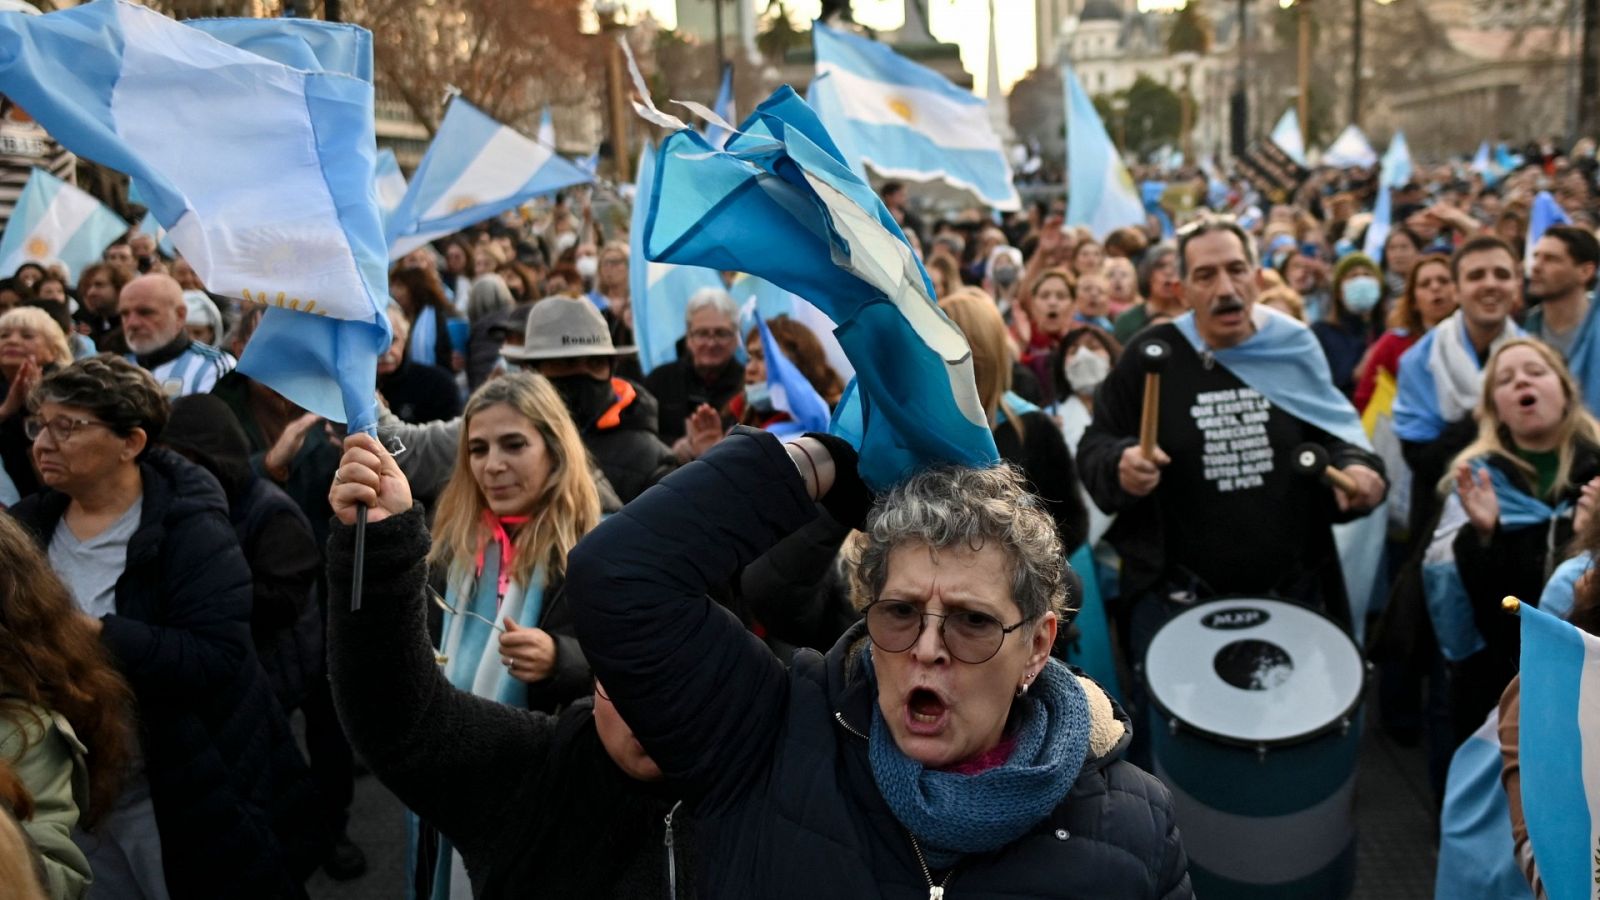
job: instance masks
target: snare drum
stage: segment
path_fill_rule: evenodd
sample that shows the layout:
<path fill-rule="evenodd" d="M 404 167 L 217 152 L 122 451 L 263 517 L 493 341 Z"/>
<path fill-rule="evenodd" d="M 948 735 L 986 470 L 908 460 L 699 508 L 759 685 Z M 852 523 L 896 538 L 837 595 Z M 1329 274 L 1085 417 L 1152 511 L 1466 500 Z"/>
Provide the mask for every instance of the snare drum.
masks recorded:
<path fill-rule="evenodd" d="M 1353 640 L 1329 619 L 1307 608 L 1276 600 L 1236 598 L 1205 603 L 1173 617 L 1154 635 L 1143 665 L 1152 706 L 1152 750 L 1156 774 L 1171 790 L 1197 896 L 1239 898 L 1347 898 L 1355 878 L 1354 788 L 1359 739 L 1358 708 L 1365 681 L 1365 665 Z"/>

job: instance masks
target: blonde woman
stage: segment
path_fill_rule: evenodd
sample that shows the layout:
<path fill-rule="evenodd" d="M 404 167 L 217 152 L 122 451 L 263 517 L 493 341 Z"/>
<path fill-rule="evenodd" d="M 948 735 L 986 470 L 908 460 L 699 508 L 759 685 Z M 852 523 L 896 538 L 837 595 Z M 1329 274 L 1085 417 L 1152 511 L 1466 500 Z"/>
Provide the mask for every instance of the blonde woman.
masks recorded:
<path fill-rule="evenodd" d="M 66 333 L 47 311 L 35 307 L 17 307 L 0 314 L 0 399 L 0 459 L 0 502 L 10 504 L 39 490 L 39 483 L 30 460 L 31 441 L 27 439 L 23 425 L 27 396 L 45 374 L 72 363 L 73 357 Z"/>
<path fill-rule="evenodd" d="M 1560 356 L 1541 341 L 1515 338 L 1498 349 L 1486 365 L 1477 416 L 1479 436 L 1456 459 L 1441 489 L 1449 493 L 1423 562 L 1428 605 L 1441 649 L 1452 667 L 1451 689 L 1452 717 L 1459 742 L 1480 725 L 1518 669 L 1520 646 L 1518 620 L 1500 611 L 1500 599 L 1511 594 L 1536 603 L 1550 570 L 1562 561 L 1561 552 L 1591 513 L 1600 487 L 1600 424 L 1585 410 L 1577 386 Z"/>
<path fill-rule="evenodd" d="M 508 705 L 552 712 L 589 693 L 592 684 L 588 664 L 572 633 L 563 586 L 568 551 L 600 520 L 600 500 L 583 444 L 559 394 L 543 376 L 522 371 L 490 380 L 469 398 L 463 417 L 455 468 L 438 502 L 429 561 L 435 572 L 444 572 L 445 594 L 436 601 L 445 607 L 437 654 L 445 678 L 458 689 Z M 418 897 L 450 898 L 458 864 L 449 843 L 425 828 L 412 831 L 417 869 L 414 885 L 432 886 Z"/>

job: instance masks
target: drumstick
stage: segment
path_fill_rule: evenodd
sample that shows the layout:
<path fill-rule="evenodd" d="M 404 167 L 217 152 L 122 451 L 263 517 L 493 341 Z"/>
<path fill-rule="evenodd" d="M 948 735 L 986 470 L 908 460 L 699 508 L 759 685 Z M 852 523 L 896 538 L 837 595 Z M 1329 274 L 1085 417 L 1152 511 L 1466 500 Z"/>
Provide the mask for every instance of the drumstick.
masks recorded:
<path fill-rule="evenodd" d="M 1159 413 L 1159 400 L 1161 372 L 1171 352 L 1166 344 L 1158 340 L 1152 340 L 1143 344 L 1140 350 L 1140 361 L 1145 374 L 1145 378 L 1139 440 L 1140 452 L 1147 459 L 1153 459 L 1157 440 Z"/>
<path fill-rule="evenodd" d="M 1352 497 L 1360 493 L 1360 488 L 1352 477 L 1331 464 L 1327 451 L 1320 445 L 1307 442 L 1294 449 L 1293 464 L 1295 470 L 1305 475 L 1315 477 L 1345 494 Z"/>

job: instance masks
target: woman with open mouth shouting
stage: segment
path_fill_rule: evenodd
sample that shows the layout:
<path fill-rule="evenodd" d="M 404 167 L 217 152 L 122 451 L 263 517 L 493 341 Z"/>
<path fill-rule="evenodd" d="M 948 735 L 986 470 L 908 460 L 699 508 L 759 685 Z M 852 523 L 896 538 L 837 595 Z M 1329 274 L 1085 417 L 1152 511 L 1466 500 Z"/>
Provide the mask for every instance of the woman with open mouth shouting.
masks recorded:
<path fill-rule="evenodd" d="M 874 502 L 856 472 L 855 451 L 838 437 L 809 435 L 785 446 L 769 433 L 738 428 L 700 460 L 677 471 L 592 532 L 570 555 L 568 581 L 579 638 L 613 702 L 651 758 L 690 796 L 702 841 L 701 896 L 719 898 L 1190 897 L 1187 865 L 1167 791 L 1153 778 L 1119 758 L 1131 736 L 1128 719 L 1105 692 L 1048 655 L 1065 607 L 1063 551 L 1055 524 L 1014 468 L 935 468 L 916 474 Z M 818 501 L 837 520 L 865 530 L 851 587 L 865 614 L 825 655 L 802 649 L 788 670 L 707 593 L 816 515 Z"/>
<path fill-rule="evenodd" d="M 1520 640 L 1519 620 L 1500 611 L 1500 599 L 1508 595 L 1538 598 L 1551 568 L 1564 560 L 1570 539 L 1588 520 L 1600 491 L 1600 425 L 1585 409 L 1574 380 L 1558 354 L 1542 342 L 1519 337 L 1500 346 L 1485 366 L 1476 440 L 1458 455 L 1441 489 L 1450 492 L 1424 560 L 1429 609 L 1442 651 L 1452 667 L 1451 688 L 1452 715 L 1458 743 L 1479 726 L 1519 668 Z"/>

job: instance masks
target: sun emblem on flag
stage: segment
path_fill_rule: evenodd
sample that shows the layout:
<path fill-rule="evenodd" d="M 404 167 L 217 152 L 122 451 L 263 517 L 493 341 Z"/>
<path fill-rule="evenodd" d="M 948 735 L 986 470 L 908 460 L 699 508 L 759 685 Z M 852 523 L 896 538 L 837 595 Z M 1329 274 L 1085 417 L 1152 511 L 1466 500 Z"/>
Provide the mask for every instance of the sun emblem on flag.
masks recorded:
<path fill-rule="evenodd" d="M 461 212 L 476 206 L 479 202 L 475 197 L 468 195 L 460 195 L 455 197 L 451 200 L 450 207 L 451 212 Z"/>
<path fill-rule="evenodd" d="M 898 116 L 909 123 L 914 121 L 914 111 L 909 101 L 901 97 L 891 97 L 887 102 L 890 109 Z"/>
<path fill-rule="evenodd" d="M 29 237 L 25 243 L 24 252 L 26 257 L 36 259 L 44 259 L 50 256 L 51 246 L 50 242 L 42 236 L 35 235 Z"/>

